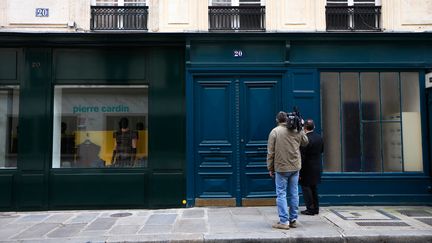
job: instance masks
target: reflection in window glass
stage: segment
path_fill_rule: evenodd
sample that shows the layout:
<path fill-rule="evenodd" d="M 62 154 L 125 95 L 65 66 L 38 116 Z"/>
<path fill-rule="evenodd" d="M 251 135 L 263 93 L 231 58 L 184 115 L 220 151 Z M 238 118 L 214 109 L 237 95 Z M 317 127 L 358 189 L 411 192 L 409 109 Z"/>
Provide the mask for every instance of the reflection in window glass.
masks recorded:
<path fill-rule="evenodd" d="M 324 159 L 324 171 L 333 172 L 399 172 L 414 171 L 419 172 L 423 171 L 421 122 L 420 105 L 419 74 L 414 72 L 356 72 L 321 73 L 322 123 L 325 144 Z M 342 157 L 341 166 L 337 167 L 338 157 Z M 338 127 L 342 132 L 337 131 Z"/>
<path fill-rule="evenodd" d="M 345 172 L 355 172 L 360 171 L 361 165 L 359 160 L 361 151 L 360 142 L 360 131 L 359 108 L 359 96 L 358 73 L 341 73 L 340 77 L 341 77 L 342 117 L 342 141 L 344 165 L 343 168 Z"/>
<path fill-rule="evenodd" d="M 54 94 L 54 117 L 53 148 L 53 168 L 67 168 L 71 167 L 80 168 L 127 167 L 146 167 L 148 154 L 148 86 L 143 86 L 56 86 Z"/>
<path fill-rule="evenodd" d="M 19 95 L 19 88 L 16 86 L 0 86 L 0 168 L 16 168 L 17 164 L 18 138 L 18 129 Z"/>
<path fill-rule="evenodd" d="M 329 172 L 341 171 L 341 143 L 339 139 L 341 135 L 340 114 L 340 106 L 339 77 L 339 73 L 323 73 L 321 76 L 321 97 L 322 113 L 323 139 L 325 142 L 323 160 L 323 167 L 324 171 Z"/>

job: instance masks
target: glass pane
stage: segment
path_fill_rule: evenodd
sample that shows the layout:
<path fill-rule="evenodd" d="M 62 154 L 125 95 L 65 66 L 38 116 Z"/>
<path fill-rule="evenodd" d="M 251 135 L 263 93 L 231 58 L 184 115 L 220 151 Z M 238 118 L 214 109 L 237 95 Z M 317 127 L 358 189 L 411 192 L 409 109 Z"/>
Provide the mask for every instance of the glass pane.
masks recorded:
<path fill-rule="evenodd" d="M 402 99 L 402 113 L 403 151 L 404 171 L 423 171 L 422 148 L 422 143 L 421 139 L 422 137 L 421 126 L 420 105 L 419 74 L 414 72 L 405 72 L 401 73 Z"/>
<path fill-rule="evenodd" d="M 323 161 L 323 170 L 326 172 L 341 172 L 341 154 L 340 131 L 340 100 L 339 77 L 339 73 L 322 73 L 321 76 L 322 122 L 323 140 L 325 141 Z"/>
<path fill-rule="evenodd" d="M 357 172 L 361 170 L 360 143 L 360 131 L 359 92 L 358 73 L 341 73 L 342 102 L 342 118 L 343 134 L 342 136 L 343 152 L 344 171 L 349 172 Z"/>
<path fill-rule="evenodd" d="M 362 106 L 361 104 L 362 110 L 362 120 L 374 120 L 376 121 L 380 119 L 380 113 L 379 90 L 379 73 L 361 73 L 361 96 Z"/>
<path fill-rule="evenodd" d="M 96 0 L 96 6 L 118 6 L 118 0 Z"/>
<path fill-rule="evenodd" d="M 18 129 L 19 95 L 19 88 L 16 86 L 0 86 L 0 169 L 11 168 L 17 168 L 18 136 Z"/>
<path fill-rule="evenodd" d="M 231 6 L 231 0 L 212 0 L 210 4 L 212 4 L 209 6 Z"/>
<path fill-rule="evenodd" d="M 383 151 L 383 156 L 384 172 L 402 172 L 402 154 L 401 131 L 401 126 L 400 122 L 389 122 L 387 123 L 383 123 L 382 125 L 384 146 Z"/>
<path fill-rule="evenodd" d="M 380 141 L 381 133 L 381 127 L 379 122 L 374 122 L 372 123 L 363 123 L 363 128 L 362 132 L 363 136 L 362 143 L 362 164 L 363 168 L 362 171 L 367 172 L 382 172 L 381 153 L 381 139 Z"/>
<path fill-rule="evenodd" d="M 398 73 L 381 73 L 381 95 L 382 111 L 382 115 L 384 120 L 400 120 L 400 96 L 399 77 Z"/>
<path fill-rule="evenodd" d="M 53 168 L 59 168 L 74 167 L 78 168 L 101 167 L 147 167 L 148 147 L 148 86 L 118 86 L 114 87 L 92 86 L 56 86 L 54 94 L 54 118 L 53 149 Z"/>
<path fill-rule="evenodd" d="M 124 0 L 124 6 L 146 6 L 146 1 L 144 0 Z"/>

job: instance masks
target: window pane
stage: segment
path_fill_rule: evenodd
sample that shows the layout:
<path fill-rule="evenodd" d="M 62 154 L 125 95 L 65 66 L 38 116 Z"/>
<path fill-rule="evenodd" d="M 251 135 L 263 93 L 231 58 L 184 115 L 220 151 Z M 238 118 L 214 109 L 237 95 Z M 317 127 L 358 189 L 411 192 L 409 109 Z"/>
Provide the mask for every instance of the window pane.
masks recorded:
<path fill-rule="evenodd" d="M 422 144 L 421 140 L 422 136 L 421 129 L 420 106 L 419 74 L 414 72 L 410 73 L 406 72 L 401 74 L 402 98 L 402 113 L 403 151 L 404 171 L 423 171 L 422 148 Z"/>
<path fill-rule="evenodd" d="M 387 123 L 383 123 L 382 127 L 383 131 L 383 139 L 384 143 L 383 154 L 384 172 L 402 172 L 402 155 L 401 132 L 401 126 L 400 122 L 389 122 Z"/>
<path fill-rule="evenodd" d="M 344 171 L 349 172 L 357 172 L 361 170 L 360 143 L 359 96 L 359 92 L 358 73 L 341 73 L 342 101 L 342 113 L 343 137 L 342 135 Z"/>
<path fill-rule="evenodd" d="M 231 6 L 231 0 L 212 0 L 211 5 L 212 6 Z"/>
<path fill-rule="evenodd" d="M 361 104 L 362 110 L 362 120 L 369 120 L 378 121 L 380 118 L 380 113 L 379 90 L 379 73 L 361 73 L 361 96 L 362 106 Z"/>
<path fill-rule="evenodd" d="M 329 172 L 341 172 L 341 161 L 340 124 L 340 100 L 339 77 L 339 73 L 321 73 L 321 86 L 322 108 L 322 116 L 323 138 L 325 142 L 323 159 L 324 171 Z"/>
<path fill-rule="evenodd" d="M 91 86 L 56 86 L 54 96 L 53 168 L 78 167 L 76 168 L 101 167 L 142 167 L 147 165 L 148 137 L 147 131 L 148 117 L 148 86 L 119 86 L 115 87 Z"/>
<path fill-rule="evenodd" d="M 9 168 L 16 168 L 17 164 L 18 140 L 18 128 L 19 94 L 19 88 L 16 86 L 0 86 L 0 169 Z"/>
<path fill-rule="evenodd" d="M 362 132 L 363 136 L 362 143 L 362 160 L 363 172 L 382 172 L 381 153 L 381 139 L 380 141 L 381 133 L 381 126 L 379 122 L 374 122 L 372 123 L 363 123 Z"/>
<path fill-rule="evenodd" d="M 385 120 L 396 120 L 400 121 L 400 96 L 399 77 L 398 73 L 381 73 L 381 92 L 382 114 L 382 118 Z"/>

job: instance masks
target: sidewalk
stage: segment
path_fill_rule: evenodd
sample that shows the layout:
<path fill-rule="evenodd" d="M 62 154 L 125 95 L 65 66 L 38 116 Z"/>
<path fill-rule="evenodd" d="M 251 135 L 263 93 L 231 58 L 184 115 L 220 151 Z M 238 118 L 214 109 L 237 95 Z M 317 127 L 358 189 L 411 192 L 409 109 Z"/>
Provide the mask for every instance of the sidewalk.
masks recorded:
<path fill-rule="evenodd" d="M 156 210 L 103 210 L 81 211 L 17 212 L 0 212 L 0 242 L 132 242 L 286 242 L 426 242 L 432 242 L 432 207 L 410 206 L 401 206 L 357 207 L 322 207 L 320 215 L 310 216 L 299 215 L 298 227 L 287 230 L 272 229 L 271 225 L 278 220 L 276 207 L 207 208 L 195 208 Z"/>

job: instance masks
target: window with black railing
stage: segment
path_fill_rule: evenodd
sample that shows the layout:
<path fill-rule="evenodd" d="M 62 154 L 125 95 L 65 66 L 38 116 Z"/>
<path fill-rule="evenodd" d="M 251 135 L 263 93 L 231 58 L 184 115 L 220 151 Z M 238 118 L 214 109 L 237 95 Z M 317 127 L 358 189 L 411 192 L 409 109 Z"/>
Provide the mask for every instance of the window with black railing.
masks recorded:
<path fill-rule="evenodd" d="M 209 30 L 212 31 L 265 31 L 265 6 L 258 6 L 251 5 L 249 6 L 209 6 Z"/>
<path fill-rule="evenodd" d="M 381 31 L 381 25 L 380 21 L 381 15 L 381 10 L 380 1 L 376 0 L 327 0 L 326 13 L 326 27 L 328 31 Z"/>
<path fill-rule="evenodd" d="M 148 6 L 91 6 L 91 24 L 90 26 L 91 30 L 140 30 L 147 31 L 148 10 Z"/>

